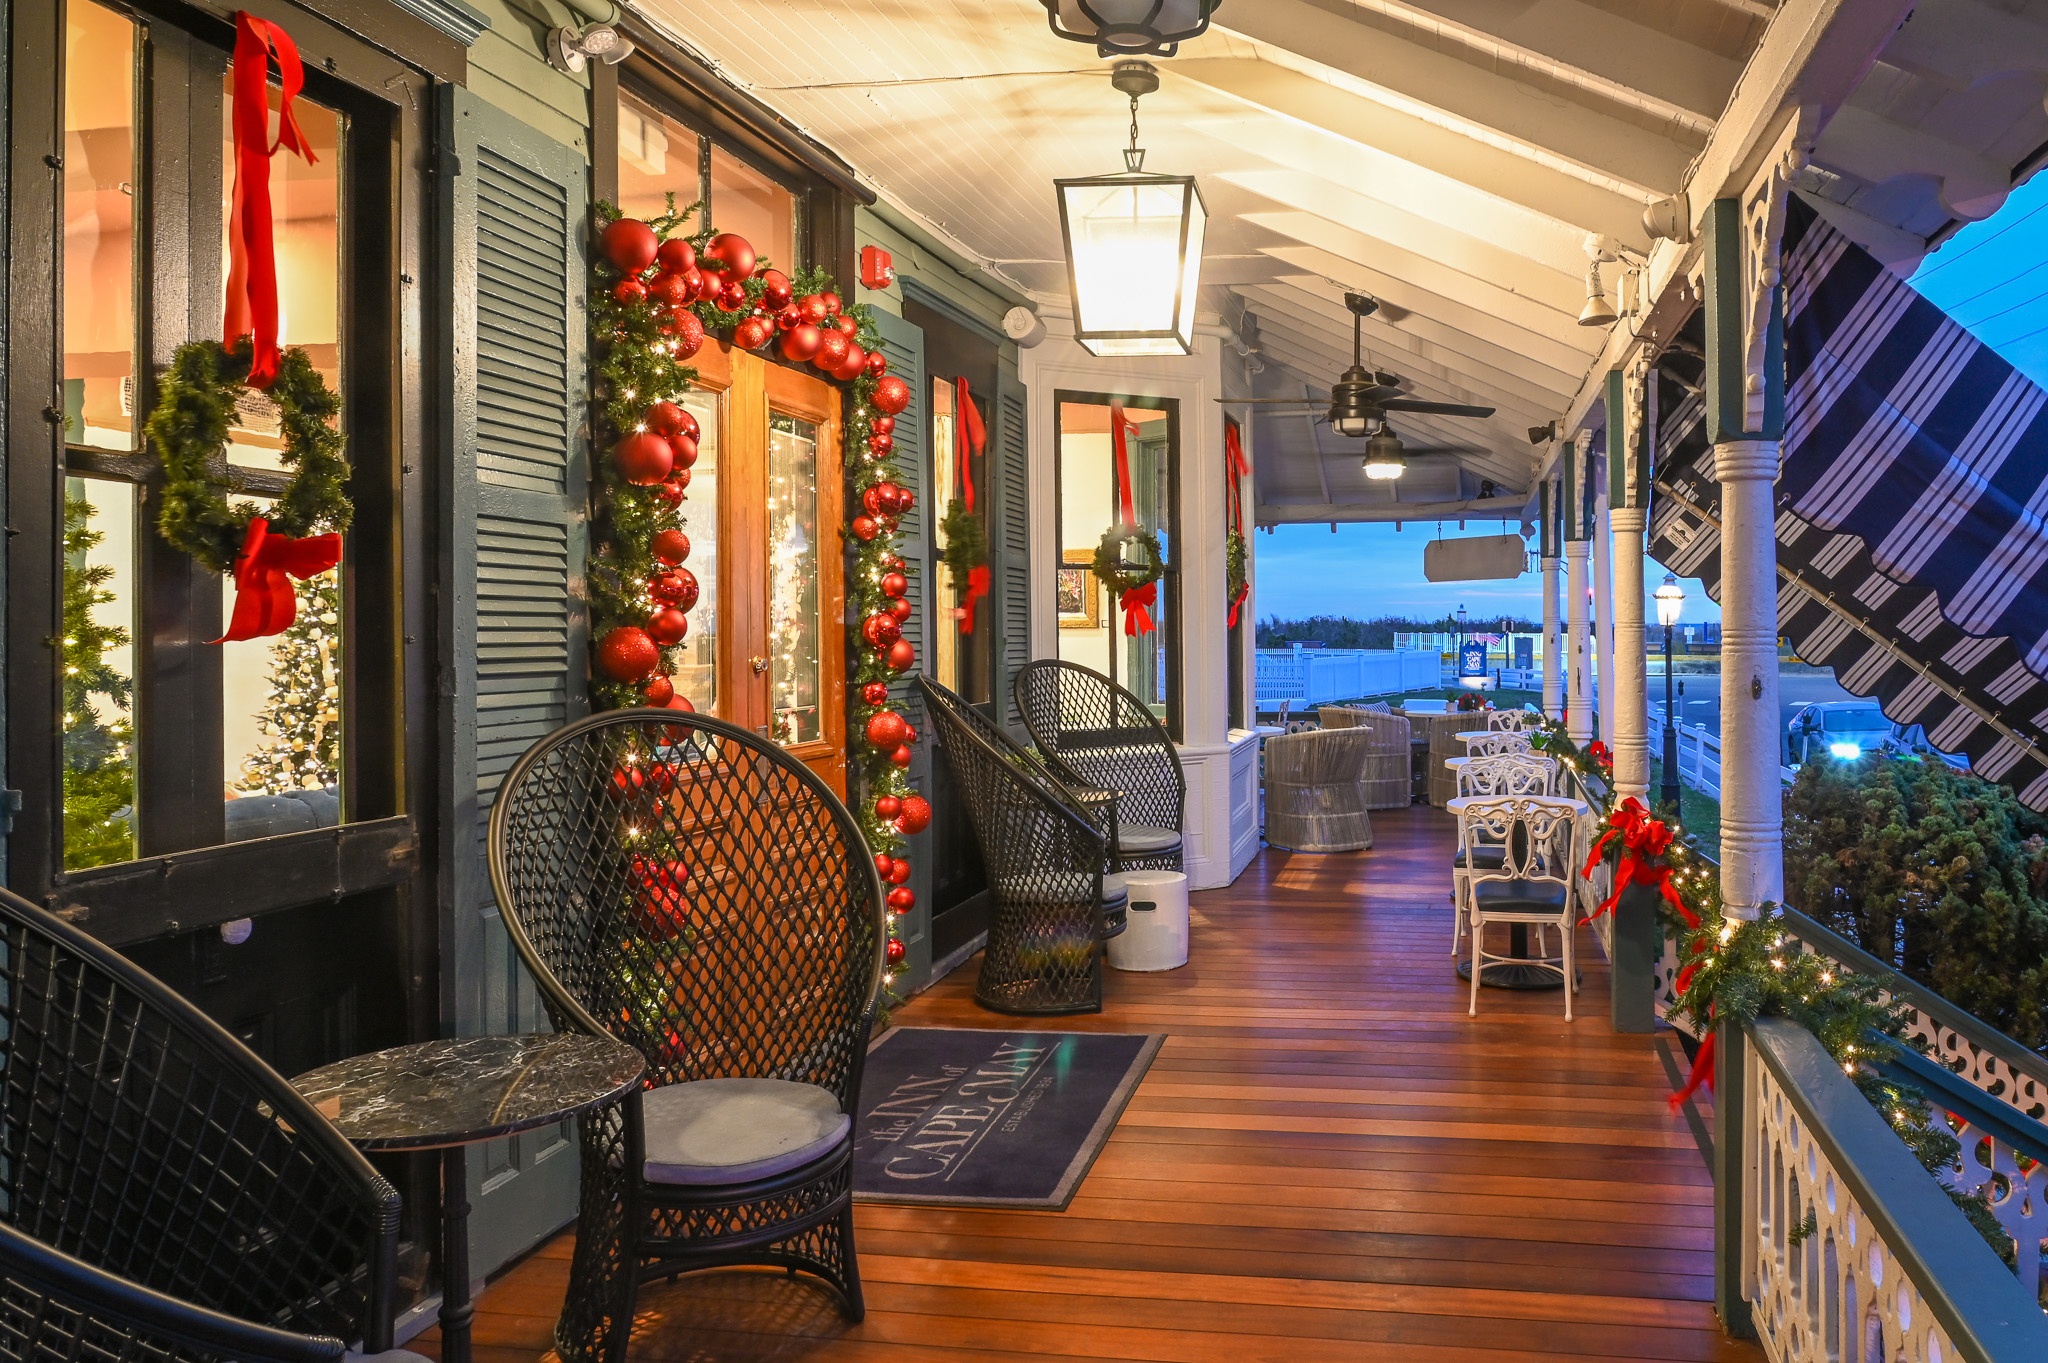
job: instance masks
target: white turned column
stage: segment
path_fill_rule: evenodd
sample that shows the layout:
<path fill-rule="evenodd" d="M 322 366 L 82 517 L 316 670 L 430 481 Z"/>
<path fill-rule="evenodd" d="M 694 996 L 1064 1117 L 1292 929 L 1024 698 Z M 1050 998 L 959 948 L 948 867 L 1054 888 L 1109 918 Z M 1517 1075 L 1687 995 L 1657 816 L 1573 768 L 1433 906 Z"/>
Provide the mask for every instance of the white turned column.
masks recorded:
<path fill-rule="evenodd" d="M 1588 598 L 1590 541 L 1575 538 L 1566 542 L 1567 654 L 1569 689 L 1567 733 L 1574 744 L 1583 747 L 1595 737 L 1591 708 L 1591 670 L 1592 664 Z"/>
<path fill-rule="evenodd" d="M 1649 752 L 1644 641 L 1644 534 L 1647 516 L 1641 507 L 1616 507 L 1611 510 L 1612 607 L 1613 623 L 1608 635 L 1613 683 L 1605 696 L 1604 711 L 1612 717 L 1615 784 L 1618 796 L 1633 796 L 1647 805 Z"/>
<path fill-rule="evenodd" d="M 1782 790 L 1779 760 L 1778 630 L 1773 491 L 1779 471 L 1779 443 L 1771 440 L 1736 440 L 1715 446 L 1715 468 L 1721 491 L 1722 532 L 1721 549 L 1721 881 L 1726 916 L 1734 921 L 1756 919 L 1761 905 L 1782 900 Z"/>
<path fill-rule="evenodd" d="M 1603 498 L 1596 509 L 1592 540 L 1592 561 L 1594 586 L 1592 620 L 1596 695 L 1595 714 L 1598 737 L 1612 749 L 1615 741 L 1614 716 L 1614 585 L 1610 512 Z"/>
<path fill-rule="evenodd" d="M 1542 584 L 1543 669 L 1542 678 L 1542 707 L 1547 718 L 1556 719 L 1560 713 L 1564 687 L 1565 663 L 1557 600 L 1560 560 L 1552 555 L 1541 558 Z"/>

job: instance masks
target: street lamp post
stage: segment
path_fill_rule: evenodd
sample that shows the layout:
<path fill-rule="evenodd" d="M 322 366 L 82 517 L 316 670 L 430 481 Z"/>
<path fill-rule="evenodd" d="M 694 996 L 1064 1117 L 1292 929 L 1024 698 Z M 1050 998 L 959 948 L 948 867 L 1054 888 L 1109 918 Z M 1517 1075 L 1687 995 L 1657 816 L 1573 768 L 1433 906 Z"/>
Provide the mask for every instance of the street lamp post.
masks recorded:
<path fill-rule="evenodd" d="M 1667 574 L 1662 585 L 1654 593 L 1658 621 L 1662 625 L 1666 696 L 1660 802 L 1676 811 L 1680 808 L 1682 790 L 1678 766 L 1678 738 L 1675 723 L 1673 645 L 1673 633 L 1682 612 L 1685 594 L 1673 575 Z"/>

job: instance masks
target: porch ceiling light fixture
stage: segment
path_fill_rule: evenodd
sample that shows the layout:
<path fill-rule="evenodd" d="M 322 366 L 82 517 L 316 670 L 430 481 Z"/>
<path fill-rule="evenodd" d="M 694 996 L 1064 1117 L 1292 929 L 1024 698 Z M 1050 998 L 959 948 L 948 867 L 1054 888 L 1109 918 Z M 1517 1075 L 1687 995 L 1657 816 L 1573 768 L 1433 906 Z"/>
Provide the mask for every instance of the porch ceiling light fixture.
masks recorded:
<path fill-rule="evenodd" d="M 1390 481 L 1400 478 L 1406 471 L 1403 445 L 1399 438 L 1389 430 L 1383 429 L 1369 439 L 1364 460 L 1364 474 L 1371 481 Z"/>
<path fill-rule="evenodd" d="M 1052 33 L 1072 41 L 1095 44 L 1098 56 L 1175 56 L 1179 43 L 1203 35 L 1222 0 L 1039 0 L 1047 12 Z"/>
<path fill-rule="evenodd" d="M 557 69 L 569 74 L 582 73 L 589 60 L 596 59 L 608 65 L 620 64 L 635 50 L 634 45 L 609 23 L 598 22 L 580 31 L 570 26 L 552 30 L 545 46 L 547 60 Z"/>
<path fill-rule="evenodd" d="M 1602 264 L 1616 261 L 1620 258 L 1605 238 L 1589 234 L 1584 243 L 1584 249 L 1588 260 L 1585 303 L 1577 320 L 1582 327 L 1609 326 L 1618 320 L 1618 314 L 1606 296 L 1600 270 Z"/>
<path fill-rule="evenodd" d="M 1130 99 L 1131 122 L 1125 172 L 1101 176 L 1055 180 L 1073 306 L 1075 339 L 1096 357 L 1190 355 L 1207 212 L 1194 178 L 1144 172 L 1144 150 L 1138 146 L 1137 100 L 1159 88 L 1157 71 L 1144 61 L 1119 61 L 1112 70 L 1112 85 Z"/>

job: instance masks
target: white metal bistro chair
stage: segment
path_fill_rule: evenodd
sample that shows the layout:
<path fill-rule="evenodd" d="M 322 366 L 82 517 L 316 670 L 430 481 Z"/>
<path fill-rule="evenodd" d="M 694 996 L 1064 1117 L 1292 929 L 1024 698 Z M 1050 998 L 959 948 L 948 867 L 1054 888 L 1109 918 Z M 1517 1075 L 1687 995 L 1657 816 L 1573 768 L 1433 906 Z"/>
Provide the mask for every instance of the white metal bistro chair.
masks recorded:
<path fill-rule="evenodd" d="M 1506 754 L 1526 754 L 1532 751 L 1530 739 L 1526 733 L 1498 730 L 1490 730 L 1482 732 L 1473 732 L 1466 739 L 1468 754 L 1473 757 L 1485 757 Z"/>
<path fill-rule="evenodd" d="M 1523 733 L 1537 722 L 1537 717 L 1524 708 L 1509 708 L 1488 712 L 1488 728 L 1492 730 Z"/>
<path fill-rule="evenodd" d="M 1466 759 L 1457 772 L 1458 796 L 1481 798 L 1556 794 L 1560 771 L 1556 759 L 1529 753 L 1514 753 Z M 1474 845 L 1466 842 L 1466 824 L 1460 819 L 1458 845 L 1453 861 L 1454 932 L 1451 953 L 1455 959 L 1461 946 L 1466 917 L 1470 911 L 1468 888 L 1473 871 L 1496 869 L 1503 864 L 1505 846 L 1499 841 L 1484 840 Z"/>
<path fill-rule="evenodd" d="M 1485 966 L 1514 964 L 1558 971 L 1563 979 L 1566 1021 L 1573 1020 L 1572 999 L 1576 985 L 1573 921 L 1579 908 L 1571 887 L 1576 863 L 1579 802 L 1558 797 L 1525 795 L 1473 800 L 1461 810 L 1461 836 L 1469 845 L 1498 840 L 1505 850 L 1500 868 L 1473 871 L 1469 879 L 1470 923 L 1474 941 L 1471 964 L 1469 1016 L 1475 1016 Z M 1558 956 L 1533 955 L 1524 959 L 1486 951 L 1484 933 L 1487 923 L 1559 928 L 1561 942 Z"/>

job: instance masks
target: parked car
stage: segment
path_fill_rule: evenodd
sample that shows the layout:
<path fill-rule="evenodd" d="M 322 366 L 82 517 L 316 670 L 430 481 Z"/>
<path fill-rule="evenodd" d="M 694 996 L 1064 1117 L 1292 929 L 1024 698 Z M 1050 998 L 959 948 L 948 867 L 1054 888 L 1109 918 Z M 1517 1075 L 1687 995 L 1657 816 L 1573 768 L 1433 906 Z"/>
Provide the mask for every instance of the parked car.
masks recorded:
<path fill-rule="evenodd" d="M 1851 700 L 1813 703 L 1799 709 L 1788 723 L 1788 764 L 1796 769 L 1822 752 L 1842 760 L 1854 760 L 1867 754 L 1888 751 L 1896 746 L 1896 728 L 1875 701 Z"/>

